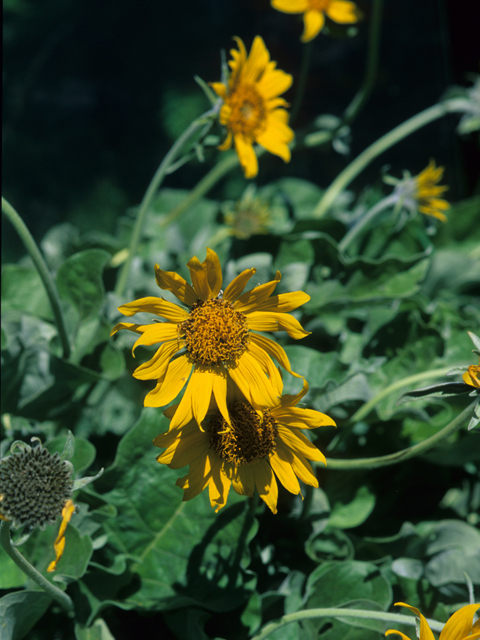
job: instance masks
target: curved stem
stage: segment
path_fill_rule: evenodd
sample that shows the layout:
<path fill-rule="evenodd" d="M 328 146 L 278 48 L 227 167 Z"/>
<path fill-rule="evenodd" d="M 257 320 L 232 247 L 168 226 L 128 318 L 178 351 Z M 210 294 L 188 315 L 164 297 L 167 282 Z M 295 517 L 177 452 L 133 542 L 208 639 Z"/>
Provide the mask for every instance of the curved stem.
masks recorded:
<path fill-rule="evenodd" d="M 391 623 L 395 625 L 407 625 L 415 628 L 416 622 L 416 617 L 393 613 L 337 608 L 320 608 L 316 609 L 308 609 L 285 615 L 278 620 L 268 624 L 257 634 L 250 640 L 263 640 L 275 631 L 293 622 L 297 622 L 302 620 L 326 617 L 345 618 L 351 618 L 373 620 Z M 445 627 L 443 623 L 428 619 L 427 621 L 430 627 L 434 631 L 440 631 Z"/>
<path fill-rule="evenodd" d="M 67 594 L 56 587 L 50 582 L 32 566 L 12 544 L 10 533 L 11 522 L 7 521 L 0 522 L 0 542 L 6 552 L 19 568 L 32 580 L 43 589 L 46 593 L 59 602 L 68 613 L 73 613 L 74 609 L 72 600 Z"/>
<path fill-rule="evenodd" d="M 140 240 L 146 214 L 169 168 L 175 160 L 177 155 L 184 145 L 193 135 L 198 130 L 204 127 L 209 117 L 217 112 L 214 108 L 193 122 L 176 141 L 164 158 L 153 177 L 146 191 L 138 210 L 131 238 L 127 257 L 122 267 L 116 285 L 115 290 L 116 296 L 122 296 L 124 292 L 133 259 L 136 254 Z"/>
<path fill-rule="evenodd" d="M 313 41 L 310 41 L 303 46 L 302 57 L 297 89 L 291 111 L 290 124 L 295 120 L 302 103 L 304 97 L 313 48 Z"/>
<path fill-rule="evenodd" d="M 393 129 L 368 147 L 340 173 L 325 192 L 313 211 L 313 218 L 321 218 L 329 209 L 340 193 L 378 156 L 404 138 L 421 128 L 447 114 L 465 110 L 465 101 L 461 99 L 450 99 L 432 106 L 419 113 Z"/>
<path fill-rule="evenodd" d="M 364 215 L 347 233 L 338 245 L 338 249 L 342 252 L 346 252 L 346 249 L 365 227 L 380 213 L 389 207 L 395 204 L 397 198 L 392 195 L 381 200 Z"/>
<path fill-rule="evenodd" d="M 367 458 L 351 460 L 345 459 L 327 459 L 327 469 L 339 469 L 348 470 L 366 468 L 377 468 L 399 463 L 419 455 L 429 450 L 448 437 L 465 424 L 473 410 L 476 401 L 474 401 L 446 426 L 438 432 L 420 443 L 392 454 L 378 457 Z"/>
<path fill-rule="evenodd" d="M 51 305 L 55 321 L 61 342 L 63 351 L 63 356 L 66 360 L 70 355 L 70 345 L 67 331 L 58 293 L 47 266 L 33 237 L 21 217 L 10 203 L 2 197 L 2 211 L 15 229 L 20 237 L 36 268 L 39 274 L 44 286 Z"/>
<path fill-rule="evenodd" d="M 373 0 L 370 22 L 370 27 L 368 39 L 367 58 L 365 73 L 364 78 L 360 87 L 349 106 L 346 108 L 342 124 L 343 125 L 351 123 L 367 101 L 377 80 L 379 55 L 381 35 L 381 22 L 383 6 L 383 0 Z"/>

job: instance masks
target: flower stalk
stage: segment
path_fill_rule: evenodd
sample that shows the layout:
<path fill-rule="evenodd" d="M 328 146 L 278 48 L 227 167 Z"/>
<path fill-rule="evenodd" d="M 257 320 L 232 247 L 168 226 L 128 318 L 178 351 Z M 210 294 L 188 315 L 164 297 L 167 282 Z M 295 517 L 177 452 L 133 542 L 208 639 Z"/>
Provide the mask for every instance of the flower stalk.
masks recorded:
<path fill-rule="evenodd" d="M 73 614 L 74 609 L 72 600 L 67 594 L 56 587 L 43 576 L 38 570 L 33 567 L 13 545 L 11 540 L 10 533 L 11 522 L 5 520 L 0 523 L 0 541 L 2 546 L 8 555 L 23 572 L 49 595 L 63 606 L 66 612 Z"/>
<path fill-rule="evenodd" d="M 339 252 L 345 252 L 348 247 L 358 235 L 362 232 L 364 228 L 368 226 L 375 217 L 386 209 L 395 204 L 397 199 L 392 195 L 381 200 L 364 215 L 347 233 L 338 245 Z"/>
<path fill-rule="evenodd" d="M 2 197 L 2 211 L 15 229 L 20 237 L 37 270 L 45 288 L 51 306 L 62 346 L 64 359 L 68 359 L 71 352 L 69 340 L 65 322 L 58 293 L 47 266 L 43 257 L 33 237 L 21 217 L 11 204 L 6 199 Z"/>

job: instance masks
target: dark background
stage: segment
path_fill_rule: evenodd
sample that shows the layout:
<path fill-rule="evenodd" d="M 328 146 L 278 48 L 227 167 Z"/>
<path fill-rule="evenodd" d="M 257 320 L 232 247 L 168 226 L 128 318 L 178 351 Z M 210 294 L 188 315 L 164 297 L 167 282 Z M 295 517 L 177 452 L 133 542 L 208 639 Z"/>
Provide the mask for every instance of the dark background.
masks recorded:
<path fill-rule="evenodd" d="M 278 66 L 298 78 L 303 46 L 299 40 L 302 29 L 301 17 L 283 14 L 271 9 L 268 0 L 186 0 L 182 2 L 114 0 L 42 0 L 7 0 L 4 5 L 3 146 L 3 192 L 23 217 L 38 241 L 52 225 L 68 220 L 83 230 L 97 228 L 113 233 L 117 217 L 140 200 L 158 164 L 174 140 L 192 119 L 209 107 L 193 76 L 198 75 L 206 81 L 220 80 L 220 51 L 232 47 L 232 35 L 241 36 L 249 50 L 254 35 L 261 35 Z M 258 184 L 285 175 L 306 178 L 325 188 L 345 165 L 371 142 L 407 118 L 435 103 L 449 84 L 468 84 L 468 73 L 479 72 L 479 3 L 466 0 L 385 0 L 380 67 L 377 85 L 367 105 L 354 123 L 351 157 L 339 156 L 330 147 L 296 152 L 289 166 L 272 156 L 262 158 Z M 325 112 L 340 116 L 362 82 L 371 2 L 358 0 L 365 17 L 355 37 L 348 37 L 346 28 L 330 23 L 330 35 L 320 34 L 314 41 L 313 57 L 305 98 L 294 128 L 310 126 L 314 117 Z M 451 186 L 448 196 L 453 202 L 477 192 L 480 161 L 475 135 L 463 140 L 453 131 L 458 119 L 453 116 L 437 121 L 399 144 L 370 166 L 351 186 L 358 191 L 367 182 L 379 181 L 379 168 L 387 162 L 396 176 L 408 168 L 414 175 L 424 168 L 431 157 L 446 167 L 445 182 Z M 166 186 L 191 188 L 215 162 L 217 152 L 212 152 L 204 165 L 194 161 L 167 179 Z M 218 197 L 238 195 L 245 186 L 239 169 L 211 192 Z M 4 224 L 5 259 L 14 259 L 24 252 L 12 230 Z M 293 88 L 285 96 L 293 102 Z"/>

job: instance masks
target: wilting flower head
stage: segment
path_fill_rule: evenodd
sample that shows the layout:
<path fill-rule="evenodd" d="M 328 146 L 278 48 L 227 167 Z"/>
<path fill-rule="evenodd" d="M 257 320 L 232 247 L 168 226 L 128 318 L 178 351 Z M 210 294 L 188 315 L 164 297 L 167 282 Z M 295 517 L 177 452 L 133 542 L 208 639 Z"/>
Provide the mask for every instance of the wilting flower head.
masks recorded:
<path fill-rule="evenodd" d="M 141 334 L 134 346 L 162 343 L 152 359 L 138 367 L 132 375 L 141 380 L 157 379 L 157 386 L 145 397 L 145 406 L 160 407 L 169 404 L 187 386 L 170 428 L 185 426 L 193 416 L 199 425 L 204 420 L 213 394 L 221 415 L 230 422 L 226 404 L 227 377 L 233 381 L 248 400 L 259 405 L 273 403 L 277 396 L 272 382 L 279 375 L 271 357 L 294 376 L 285 352 L 278 344 L 251 331 L 286 331 L 291 338 L 298 339 L 308 335 L 297 320 L 287 313 L 308 301 L 310 297 L 301 291 L 271 296 L 282 277 L 278 271 L 274 280 L 242 293 L 249 280 L 256 273 L 254 268 L 243 271 L 222 291 L 222 276 L 219 258 L 213 250 L 207 248 L 207 259 L 202 263 L 194 256 L 188 263 L 193 287 L 176 273 L 163 271 L 157 264 L 155 270 L 157 284 L 162 289 L 171 291 L 181 302 L 183 306 L 155 297 L 146 297 L 118 307 L 120 312 L 128 316 L 141 312 L 149 312 L 161 317 L 167 321 L 146 325 L 120 323 L 115 326 L 112 333 L 125 329 Z"/>
<path fill-rule="evenodd" d="M 475 388 L 480 390 L 480 359 L 479 361 L 479 365 L 469 365 L 467 372 L 464 373 L 462 377 L 465 383 Z"/>
<path fill-rule="evenodd" d="M 195 497 L 208 486 L 211 505 L 217 511 L 225 506 L 231 485 L 239 495 L 253 496 L 255 488 L 271 510 L 276 514 L 278 494 L 277 478 L 290 493 L 300 494 L 299 480 L 318 488 L 318 482 L 308 460 L 327 462 L 322 454 L 300 430 L 336 424 L 331 418 L 317 411 L 296 407 L 308 389 L 306 382 L 302 391 L 296 395 L 282 395 L 283 384 L 279 375 L 275 378 L 276 400 L 261 406 L 253 406 L 233 385 L 229 386 L 228 403 L 230 423 L 215 409 L 205 422 L 205 430 L 201 431 L 193 421 L 180 428 L 176 428 L 154 438 L 154 444 L 159 447 L 166 447 L 166 451 L 157 457 L 157 461 L 174 469 L 189 465 L 189 473 L 176 481 L 184 491 L 183 501 L 187 501 Z M 173 406 L 164 413 L 169 417 L 176 411 Z"/>
<path fill-rule="evenodd" d="M 480 608 L 480 604 L 471 604 L 463 607 L 451 616 L 445 625 L 440 635 L 439 640 L 478 640 L 480 637 L 480 620 L 473 624 L 473 620 L 476 610 Z M 418 609 L 407 604 L 399 602 L 394 606 L 403 606 L 408 608 L 414 612 L 420 619 L 420 636 L 419 640 L 436 640 L 425 618 Z M 385 635 L 397 634 L 404 640 L 410 640 L 406 635 L 401 632 L 394 630 L 388 630 Z"/>
<path fill-rule="evenodd" d="M 229 61 L 231 73 L 227 83 L 211 83 L 212 88 L 224 101 L 220 111 L 220 122 L 227 128 L 227 138 L 219 148 L 225 150 L 231 148 L 232 139 L 246 178 L 254 178 L 258 172 L 258 162 L 252 145 L 255 141 L 271 153 L 280 157 L 287 163 L 290 159 L 290 151 L 288 144 L 294 139 L 294 134 L 288 125 L 288 113 L 283 107 L 288 106 L 287 102 L 279 96 L 292 85 L 292 76 L 276 68 L 276 63 L 270 60 L 270 55 L 261 37 L 256 35 L 248 58 L 244 44 L 240 38 L 235 39 L 240 50 L 231 49 L 231 53 L 233 60 Z"/>
<path fill-rule="evenodd" d="M 302 42 L 307 42 L 315 38 L 322 29 L 325 22 L 325 14 L 335 22 L 343 24 L 351 24 L 359 21 L 361 14 L 354 2 L 346 0 L 271 0 L 272 7 L 282 12 L 287 13 L 296 14 L 303 13 L 304 25 L 304 31 L 301 37 Z"/>
<path fill-rule="evenodd" d="M 437 185 L 442 178 L 444 171 L 444 167 L 436 167 L 435 161 L 431 160 L 428 166 L 419 174 L 413 177 L 408 172 L 404 172 L 403 180 L 399 180 L 390 176 L 384 178 L 385 182 L 396 185 L 393 195 L 399 204 L 406 209 L 413 215 L 418 211 L 426 215 L 432 216 L 443 222 L 448 221 L 444 213 L 450 206 L 448 202 L 440 197 L 449 187 Z"/>

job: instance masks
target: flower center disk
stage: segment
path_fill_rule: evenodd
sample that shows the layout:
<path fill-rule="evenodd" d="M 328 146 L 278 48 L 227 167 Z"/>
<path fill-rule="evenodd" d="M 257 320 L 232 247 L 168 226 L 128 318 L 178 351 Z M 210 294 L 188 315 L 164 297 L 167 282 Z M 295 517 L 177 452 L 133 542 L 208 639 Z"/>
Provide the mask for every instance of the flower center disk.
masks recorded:
<path fill-rule="evenodd" d="M 237 364 L 239 359 L 246 350 L 249 342 L 249 335 L 246 316 L 234 310 L 232 304 L 218 298 L 196 303 L 191 309 L 188 319 L 179 326 L 180 334 L 184 334 L 188 353 L 190 357 L 195 363 L 209 366 L 222 364 L 233 369 Z"/>
<path fill-rule="evenodd" d="M 231 109 L 231 113 L 228 123 L 229 127 L 234 134 L 241 134 L 246 137 L 253 139 L 264 127 L 266 116 L 264 100 L 257 91 L 254 86 L 246 84 L 239 84 L 234 90 L 227 100 Z"/>
<path fill-rule="evenodd" d="M 232 427 L 220 416 L 216 416 L 210 420 L 210 446 L 221 458 L 238 466 L 254 463 L 269 456 L 276 449 L 276 439 L 278 434 L 275 421 L 268 410 L 263 410 L 261 418 L 249 403 L 239 402 L 228 408 Z"/>

